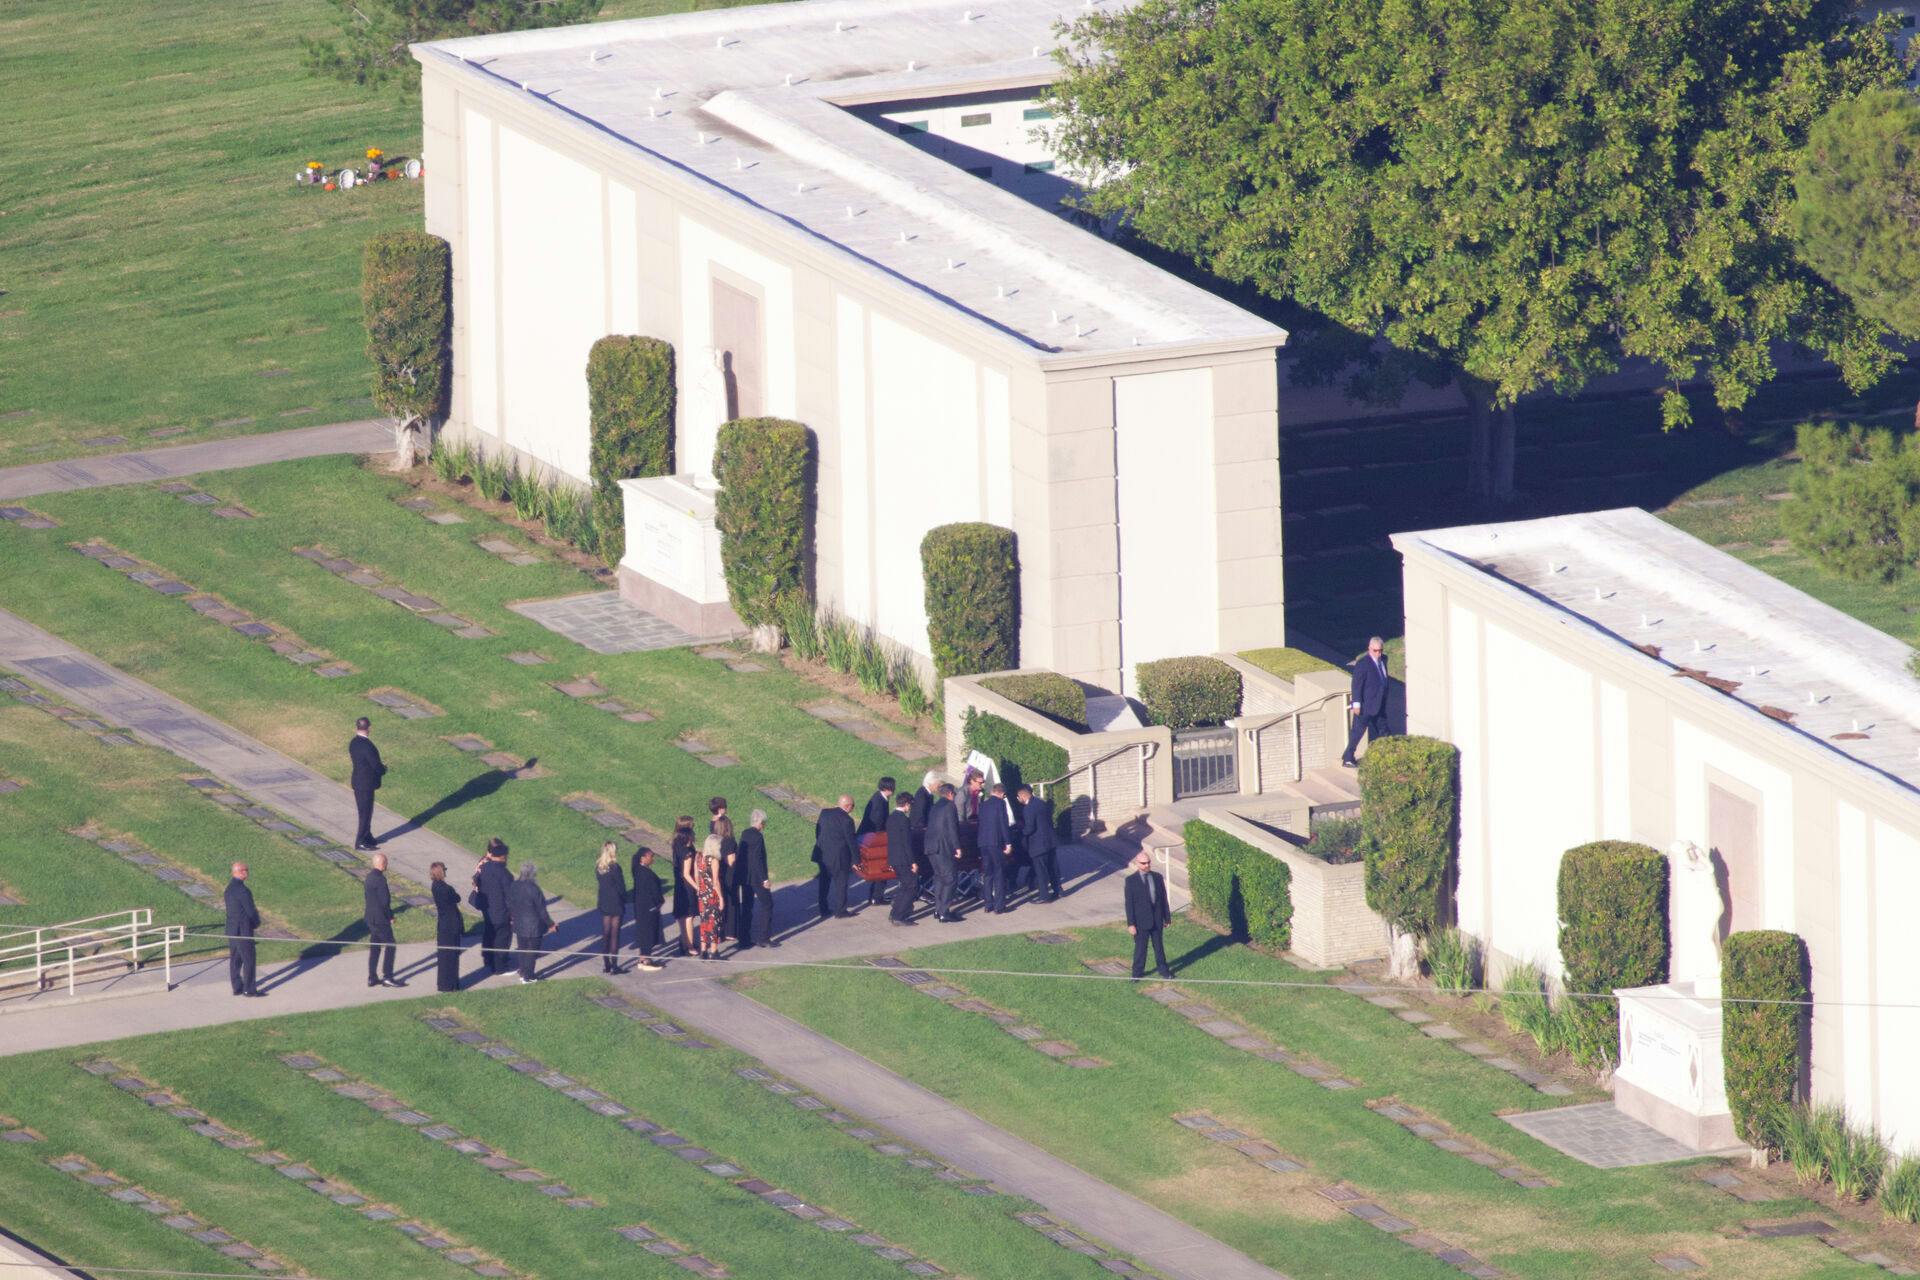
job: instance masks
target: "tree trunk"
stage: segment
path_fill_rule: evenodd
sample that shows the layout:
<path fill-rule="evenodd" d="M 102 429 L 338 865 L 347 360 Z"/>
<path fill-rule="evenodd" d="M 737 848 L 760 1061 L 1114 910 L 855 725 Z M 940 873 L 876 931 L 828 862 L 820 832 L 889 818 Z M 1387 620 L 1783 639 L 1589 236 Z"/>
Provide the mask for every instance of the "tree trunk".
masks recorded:
<path fill-rule="evenodd" d="M 1493 418 L 1490 468 L 1491 476 L 1491 498 L 1497 504 L 1506 504 L 1513 501 L 1515 494 L 1514 478 L 1516 439 L 1516 424 L 1514 407 L 1508 406 L 1498 410 Z"/>
<path fill-rule="evenodd" d="M 753 628 L 750 634 L 751 645 L 755 651 L 768 654 L 777 653 L 782 646 L 783 639 L 780 627 L 775 624 L 763 624 Z"/>
<path fill-rule="evenodd" d="M 415 466 L 421 419 L 413 416 L 396 419 L 394 426 L 395 449 L 392 467 L 393 471 L 409 471 Z"/>
<path fill-rule="evenodd" d="M 1419 977 L 1418 936 L 1389 924 L 1390 943 L 1387 973 L 1388 978 L 1401 981 L 1410 981 Z"/>
<path fill-rule="evenodd" d="M 1460 386 L 1467 400 L 1470 429 L 1467 484 L 1469 496 L 1486 505 L 1506 504 L 1513 499 L 1516 424 L 1513 407 L 1495 408 L 1493 386 L 1484 382 L 1461 375 Z"/>

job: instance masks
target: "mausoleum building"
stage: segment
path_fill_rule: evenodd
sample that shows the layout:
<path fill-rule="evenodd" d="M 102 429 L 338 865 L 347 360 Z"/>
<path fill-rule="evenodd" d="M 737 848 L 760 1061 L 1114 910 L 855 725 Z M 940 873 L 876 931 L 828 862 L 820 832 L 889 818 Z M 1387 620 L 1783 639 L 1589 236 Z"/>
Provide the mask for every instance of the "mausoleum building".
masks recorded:
<path fill-rule="evenodd" d="M 628 541 L 621 590 L 699 634 L 730 625 L 712 531 L 711 458 L 718 427 L 733 416 L 777 415 L 806 423 L 819 443 L 814 582 L 819 599 L 923 656 L 928 650 L 918 547 L 931 526 L 984 520 L 1016 531 L 1021 569 L 1021 661 L 1116 688 L 1139 660 L 1280 643 L 1283 629 L 1275 352 L 1286 335 L 1269 323 L 1126 252 L 1059 204 L 1075 183 L 1051 155 L 1044 92 L 1057 73 L 1055 25 L 1085 11 L 1078 0 L 813 1 L 438 42 L 413 50 L 423 69 L 428 229 L 453 244 L 455 311 L 451 432 L 565 478 L 588 480 L 587 350 L 604 334 L 645 333 L 674 345 L 678 386 L 677 476 L 627 482 Z"/>

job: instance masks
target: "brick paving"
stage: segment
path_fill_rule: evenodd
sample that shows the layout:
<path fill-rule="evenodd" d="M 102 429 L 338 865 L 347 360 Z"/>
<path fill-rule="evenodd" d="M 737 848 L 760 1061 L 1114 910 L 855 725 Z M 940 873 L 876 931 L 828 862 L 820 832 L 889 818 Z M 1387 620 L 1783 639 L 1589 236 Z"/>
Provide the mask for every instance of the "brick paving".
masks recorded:
<path fill-rule="evenodd" d="M 1609 1101 L 1546 1110 L 1505 1115 L 1501 1118 L 1520 1131 L 1570 1157 L 1597 1168 L 1625 1168 L 1697 1158 L 1699 1154 L 1617 1110 Z"/>
<path fill-rule="evenodd" d="M 698 639 L 623 599 L 617 591 L 604 591 L 509 605 L 512 610 L 536 622 L 547 629 L 594 652 L 611 654 L 683 647 L 698 643 Z"/>

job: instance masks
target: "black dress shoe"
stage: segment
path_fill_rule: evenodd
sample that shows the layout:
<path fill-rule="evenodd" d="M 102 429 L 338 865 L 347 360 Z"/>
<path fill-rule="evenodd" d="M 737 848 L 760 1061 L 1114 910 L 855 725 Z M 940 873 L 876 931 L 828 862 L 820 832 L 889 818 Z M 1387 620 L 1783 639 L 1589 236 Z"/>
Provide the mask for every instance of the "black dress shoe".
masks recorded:
<path fill-rule="evenodd" d="M 367 980 L 367 986 L 370 988 L 381 986 L 380 980 L 371 978 Z"/>
<path fill-rule="evenodd" d="M 265 998 L 269 993 L 257 990 L 252 990 L 244 993 L 244 997 L 255 998 Z"/>
<path fill-rule="evenodd" d="M 380 985 L 393 988 L 403 988 L 407 985 L 405 981 L 390 978 L 383 979 Z"/>
<path fill-rule="evenodd" d="M 853 918 L 856 913 L 848 911 L 840 911 L 833 914 L 835 918 Z"/>

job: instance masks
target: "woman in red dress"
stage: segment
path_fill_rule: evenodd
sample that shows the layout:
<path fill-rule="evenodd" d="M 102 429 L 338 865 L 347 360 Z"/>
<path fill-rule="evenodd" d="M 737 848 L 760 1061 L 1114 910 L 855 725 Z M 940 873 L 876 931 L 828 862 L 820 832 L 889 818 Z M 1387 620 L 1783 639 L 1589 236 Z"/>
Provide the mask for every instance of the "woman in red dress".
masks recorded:
<path fill-rule="evenodd" d="M 686 860 L 685 871 L 697 902 L 698 916 L 698 938 L 700 959 L 719 959 L 719 934 L 724 908 L 720 887 L 720 863 L 723 845 L 719 835 L 708 835 L 698 855 Z"/>

